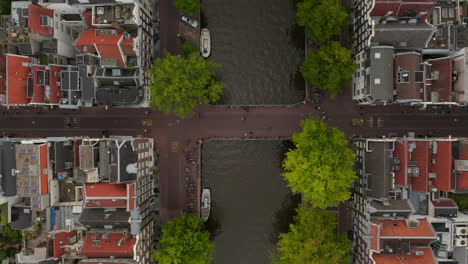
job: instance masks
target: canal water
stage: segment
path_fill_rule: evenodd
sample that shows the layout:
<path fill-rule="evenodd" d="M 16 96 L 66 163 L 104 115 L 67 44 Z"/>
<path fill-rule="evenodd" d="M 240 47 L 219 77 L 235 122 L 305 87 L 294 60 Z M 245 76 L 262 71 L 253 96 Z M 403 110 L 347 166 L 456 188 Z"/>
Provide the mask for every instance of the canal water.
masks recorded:
<path fill-rule="evenodd" d="M 283 151 L 287 145 L 285 141 L 255 140 L 232 141 L 224 140 L 208 141 L 202 145 L 202 187 L 211 188 L 212 202 L 212 209 L 210 217 L 206 224 L 212 234 L 216 248 L 214 255 L 214 264 L 265 264 L 270 263 L 270 256 L 275 250 L 275 246 L 280 232 L 286 232 L 292 220 L 294 209 L 297 205 L 299 199 L 292 195 L 281 175 L 280 161 Z"/>
<path fill-rule="evenodd" d="M 202 0 L 202 26 L 210 30 L 212 42 L 212 48 L 209 60 L 221 64 L 216 77 L 225 84 L 224 95 L 219 103 L 224 104 L 242 105 L 253 104 L 259 105 L 292 104 L 302 101 L 305 97 L 304 82 L 298 70 L 304 59 L 304 31 L 295 24 L 295 8 L 296 0 Z"/>

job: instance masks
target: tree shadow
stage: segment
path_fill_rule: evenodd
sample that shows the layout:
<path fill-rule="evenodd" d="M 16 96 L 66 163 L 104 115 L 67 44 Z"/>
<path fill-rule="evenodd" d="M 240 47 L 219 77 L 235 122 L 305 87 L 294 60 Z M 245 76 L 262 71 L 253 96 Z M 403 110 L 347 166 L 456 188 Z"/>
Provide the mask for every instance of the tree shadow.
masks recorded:
<path fill-rule="evenodd" d="M 285 198 L 282 203 L 281 207 L 275 214 L 273 224 L 273 233 L 270 234 L 270 242 L 276 245 L 279 240 L 280 233 L 285 233 L 289 231 L 289 226 L 293 221 L 296 214 L 296 209 L 301 201 L 301 195 L 296 195 L 289 193 Z"/>
<path fill-rule="evenodd" d="M 296 24 L 294 24 L 289 28 L 288 32 L 288 36 L 289 38 L 288 43 L 292 46 L 298 49 L 305 50 L 305 34 L 304 27 L 302 27 Z"/>

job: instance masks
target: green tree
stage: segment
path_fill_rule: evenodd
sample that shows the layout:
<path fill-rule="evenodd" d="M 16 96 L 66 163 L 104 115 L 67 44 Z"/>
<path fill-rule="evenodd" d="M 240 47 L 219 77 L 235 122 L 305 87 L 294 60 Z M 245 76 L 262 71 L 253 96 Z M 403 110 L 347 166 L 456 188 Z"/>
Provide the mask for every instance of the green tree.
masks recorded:
<path fill-rule="evenodd" d="M 278 255 L 275 263 L 280 264 L 345 264 L 350 263 L 351 257 L 350 252 L 351 248 L 351 243 L 343 234 L 336 232 L 335 228 L 337 223 L 335 215 L 327 211 L 314 209 L 310 206 L 300 206 L 297 211 L 297 215 L 295 218 L 295 223 L 290 225 L 290 229 L 288 233 L 281 234 L 278 244 Z"/>
<path fill-rule="evenodd" d="M 153 252 L 152 257 L 160 264 L 209 264 L 212 260 L 212 254 L 214 250 L 214 245 L 210 240 L 210 236 L 209 232 L 202 230 L 203 224 L 203 220 L 200 218 L 191 214 L 182 214 L 181 216 L 168 222 L 168 223 L 162 226 L 162 233 L 160 243 L 155 252 Z"/>
<path fill-rule="evenodd" d="M 0 243 L 2 243 L 10 245 L 14 245 L 22 242 L 22 235 L 20 231 L 11 229 L 11 224 L 8 224 L 4 226 L 2 231 L 0 234 Z"/>
<path fill-rule="evenodd" d="M 173 56 L 166 52 L 164 58 L 158 58 L 149 72 L 152 80 L 151 89 L 151 106 L 167 113 L 174 113 L 182 117 L 187 117 L 191 115 L 195 106 L 200 103 L 206 104 L 215 102 L 219 100 L 223 91 L 222 84 L 214 80 L 214 70 L 219 65 L 205 60 L 196 54 L 192 54 L 188 57 L 184 57 L 180 55 Z"/>
<path fill-rule="evenodd" d="M 458 205 L 459 209 L 459 211 L 463 211 L 461 212 L 468 210 L 468 194 L 466 193 L 449 193 L 449 198 L 453 199 L 456 204 Z"/>
<path fill-rule="evenodd" d="M 340 33 L 341 29 L 345 26 L 348 16 L 346 9 L 341 7 L 339 0 L 305 0 L 297 4 L 297 22 L 300 26 L 304 26 L 305 28 L 306 35 L 315 42 L 320 45 L 327 43 L 332 36 Z"/>
<path fill-rule="evenodd" d="M 200 10 L 200 0 L 175 0 L 174 2 L 174 6 L 180 11 L 187 14 L 192 15 L 199 12 Z"/>
<path fill-rule="evenodd" d="M 20 252 L 19 251 L 19 250 L 13 247 L 6 247 L 3 245 L 1 246 L 0 247 L 0 261 L 5 259 L 7 258 L 14 257 L 16 253 Z"/>
<path fill-rule="evenodd" d="M 286 155 L 286 158 L 282 165 L 285 170 L 283 175 L 286 179 L 293 192 L 302 194 L 303 198 L 311 203 L 314 207 L 325 208 L 338 205 L 341 202 L 350 198 L 350 188 L 353 181 L 356 177 L 355 173 L 353 169 L 355 158 L 355 154 L 347 145 L 347 140 L 345 135 L 335 127 L 328 127 L 322 120 L 311 119 L 301 122 L 302 131 L 298 133 L 293 134 L 292 139 L 297 149 L 290 150 Z"/>
<path fill-rule="evenodd" d="M 352 81 L 352 76 L 356 66 L 353 60 L 349 49 L 341 47 L 338 42 L 331 42 L 329 45 L 321 47 L 317 52 L 310 53 L 307 59 L 302 66 L 300 70 L 305 80 L 314 86 L 328 92 L 333 96 L 334 96 L 341 90 L 343 86 L 350 85 Z"/>
<path fill-rule="evenodd" d="M 11 12 L 11 0 L 1 0 L 0 3 L 0 15 L 9 15 Z"/>
<path fill-rule="evenodd" d="M 182 55 L 185 57 L 187 57 L 194 53 L 198 55 L 199 49 L 196 45 L 191 42 L 187 41 L 184 41 L 182 45 Z"/>

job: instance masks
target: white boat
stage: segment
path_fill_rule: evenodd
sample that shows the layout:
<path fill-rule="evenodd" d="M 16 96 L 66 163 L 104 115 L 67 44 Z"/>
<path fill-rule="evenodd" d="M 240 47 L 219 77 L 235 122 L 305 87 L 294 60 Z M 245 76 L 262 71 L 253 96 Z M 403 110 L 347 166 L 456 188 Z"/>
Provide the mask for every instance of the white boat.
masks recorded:
<path fill-rule="evenodd" d="M 209 56 L 211 52 L 211 41 L 210 34 L 209 30 L 205 28 L 201 31 L 200 42 L 200 52 L 202 56 L 206 58 L 209 57 Z"/>
<path fill-rule="evenodd" d="M 211 202 L 211 198 L 210 189 L 204 189 L 202 190 L 201 203 L 201 218 L 205 221 L 207 220 L 210 214 Z"/>

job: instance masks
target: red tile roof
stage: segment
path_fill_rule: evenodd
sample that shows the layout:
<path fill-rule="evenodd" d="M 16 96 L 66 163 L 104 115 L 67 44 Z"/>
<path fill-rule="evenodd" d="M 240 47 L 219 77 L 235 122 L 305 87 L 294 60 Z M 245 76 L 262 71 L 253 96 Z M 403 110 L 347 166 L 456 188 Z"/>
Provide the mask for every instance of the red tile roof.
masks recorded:
<path fill-rule="evenodd" d="M 133 36 L 127 39 L 122 40 L 121 44 L 120 45 L 124 54 L 127 55 L 135 55 L 135 51 L 133 49 L 133 40 L 137 37 Z"/>
<path fill-rule="evenodd" d="M 462 172 L 458 172 L 457 176 L 456 189 L 459 190 L 467 190 L 468 188 L 468 172 L 464 171 Z M 462 160 L 468 160 L 468 141 L 462 141 L 461 143 L 460 141 L 459 159 Z"/>
<path fill-rule="evenodd" d="M 457 175 L 457 184 L 456 189 L 459 191 L 464 190 L 468 190 L 468 172 L 464 171 L 466 172 L 459 172 Z"/>
<path fill-rule="evenodd" d="M 41 66 L 35 65 L 32 67 L 33 77 L 33 95 L 31 103 L 44 103 L 45 95 L 45 84 L 43 85 L 39 85 L 38 82 L 38 71 L 45 71 L 45 66 Z"/>
<path fill-rule="evenodd" d="M 432 159 L 434 159 L 436 163 L 431 166 L 430 172 L 437 173 L 436 178 L 432 179 L 432 185 L 439 190 L 446 191 L 451 191 L 451 186 L 452 164 L 452 142 L 448 141 L 437 141 L 437 153 L 432 155 Z"/>
<path fill-rule="evenodd" d="M 380 0 L 376 0 L 374 8 L 371 12 L 371 16 L 384 16 L 387 12 L 391 11 L 393 15 L 396 15 L 400 6 L 401 2 L 401 0 L 388 1 Z"/>
<path fill-rule="evenodd" d="M 433 200 L 434 201 L 431 201 L 434 207 L 449 207 L 451 208 L 458 207 L 456 203 L 452 200 L 441 200 L 437 201 Z"/>
<path fill-rule="evenodd" d="M 61 96 L 61 87 L 56 83 L 60 81 L 60 72 L 65 69 L 65 67 L 56 65 L 50 65 L 49 76 L 50 88 L 50 92 L 49 96 L 50 100 L 50 103 L 54 104 L 58 104 L 60 100 Z"/>
<path fill-rule="evenodd" d="M 41 194 L 47 194 L 48 192 L 48 148 L 46 144 L 42 144 L 39 148 L 40 154 L 40 164 L 41 190 Z"/>
<path fill-rule="evenodd" d="M 135 193 L 135 184 L 129 184 L 129 187 L 127 188 L 128 192 L 128 196 L 129 198 L 128 203 L 129 201 L 128 210 L 134 210 L 136 206 Z"/>
<path fill-rule="evenodd" d="M 407 186 L 408 184 L 408 173 L 407 169 L 409 156 L 408 147 L 408 142 L 396 141 L 395 144 L 394 157 L 397 157 L 400 161 L 400 170 L 395 171 L 395 184 L 398 185 L 403 186 Z"/>
<path fill-rule="evenodd" d="M 417 166 L 419 169 L 419 176 L 415 177 L 411 177 L 412 190 L 427 192 L 429 188 L 428 185 L 429 181 L 428 168 L 430 159 L 429 158 L 429 142 L 425 141 L 416 141 L 416 147 L 413 151 L 411 155 L 411 161 L 417 161 Z"/>
<path fill-rule="evenodd" d="M 430 225 L 426 219 L 420 219 L 418 227 L 409 227 L 405 220 L 375 220 L 374 223 L 381 224 L 380 238 L 392 238 L 399 237 L 397 238 L 420 239 L 435 239 L 437 238 L 433 230 Z"/>
<path fill-rule="evenodd" d="M 64 246 L 68 244 L 68 239 L 72 237 L 77 235 L 77 231 L 73 231 L 71 232 L 62 232 L 56 233 L 54 234 L 53 245 L 53 257 L 56 258 L 60 258 L 65 252 Z"/>
<path fill-rule="evenodd" d="M 423 88 L 423 83 L 416 83 L 416 71 L 422 71 L 422 63 L 421 65 L 422 57 L 420 53 L 414 52 L 409 52 L 403 53 L 396 54 L 394 61 L 394 86 L 397 92 L 397 100 L 408 99 L 423 99 L 423 92 L 421 92 L 421 88 Z M 398 83 L 398 73 L 401 71 L 407 71 L 409 79 L 407 83 Z"/>
<path fill-rule="evenodd" d="M 379 240 L 380 230 L 379 225 L 372 223 L 371 224 L 371 237 L 372 235 L 371 242 L 371 249 L 377 251 L 381 250 L 380 249 Z"/>
<path fill-rule="evenodd" d="M 434 0 L 394 0 L 390 1 L 386 0 L 376 0 L 374 8 L 371 12 L 371 16 L 384 16 L 387 12 L 391 11 L 393 16 L 403 17 L 407 17 L 409 11 L 414 11 L 418 13 L 421 12 L 427 12 L 427 14 L 421 17 L 420 20 L 425 20 L 431 12 L 434 5 Z"/>
<path fill-rule="evenodd" d="M 121 197 L 126 198 L 127 194 L 126 188 L 126 184 L 121 184 L 99 183 L 88 183 L 86 184 L 85 185 L 85 193 L 86 197 L 90 198 L 95 197 Z"/>
<path fill-rule="evenodd" d="M 0 56 L 0 94 L 6 94 L 6 56 Z"/>
<path fill-rule="evenodd" d="M 133 236 L 124 235 L 123 233 L 108 233 L 108 237 L 104 239 L 103 234 L 99 233 L 88 233 L 86 237 L 85 241 L 81 249 L 81 253 L 86 256 L 91 258 L 110 257 L 133 257 L 133 250 L 136 243 L 136 238 Z M 119 246 L 119 241 L 122 243 Z M 95 240 L 98 243 L 94 243 Z"/>
<path fill-rule="evenodd" d="M 124 62 L 123 55 L 120 49 L 119 44 L 123 36 L 123 32 L 118 33 L 115 35 L 102 35 L 98 36 L 96 35 L 99 30 L 93 29 L 88 29 L 83 32 L 78 40 L 75 44 L 75 47 L 82 53 L 93 53 L 97 52 L 101 58 L 113 58 L 117 59 L 117 63 L 121 68 L 126 66 Z"/>
<path fill-rule="evenodd" d="M 92 10 L 85 10 L 87 11 L 83 12 L 83 17 L 86 24 L 88 28 L 96 28 L 96 27 L 92 25 Z"/>
<path fill-rule="evenodd" d="M 416 248 L 411 251 L 411 254 L 407 255 L 391 254 L 372 254 L 372 258 L 375 264 L 438 264 L 430 248 Z M 422 254 L 416 254 L 416 250 L 422 252 Z"/>
<path fill-rule="evenodd" d="M 408 17 L 408 13 L 412 13 L 416 12 L 416 14 L 420 12 L 426 12 L 426 14 L 421 17 L 420 20 L 425 20 L 431 12 L 435 4 L 433 0 L 403 0 L 398 11 L 397 17 Z"/>
<path fill-rule="evenodd" d="M 31 59 L 27 57 L 16 55 L 7 55 L 6 61 L 7 67 L 7 104 L 27 104 L 31 101 L 27 96 L 27 79 L 31 72 L 31 68 L 23 65 L 23 63 L 31 63 Z"/>
<path fill-rule="evenodd" d="M 54 31 L 53 27 L 43 26 L 41 24 L 41 17 L 43 16 L 47 16 L 52 18 L 53 20 L 54 15 L 54 11 L 35 4 L 30 4 L 29 7 L 29 13 L 28 26 L 30 29 L 32 33 L 34 33 L 44 35 L 53 36 L 54 35 Z"/>
<path fill-rule="evenodd" d="M 431 60 L 427 61 L 431 64 L 431 72 L 439 72 L 439 77 L 435 80 L 431 80 L 432 90 L 439 93 L 439 100 L 442 102 L 448 102 L 452 101 L 452 85 L 453 59 L 449 57 Z"/>
<path fill-rule="evenodd" d="M 125 184 L 96 183 L 98 184 L 85 184 L 85 196 L 84 203 L 85 207 L 113 207 L 126 208 L 128 205 L 128 201 L 127 185 Z"/>

